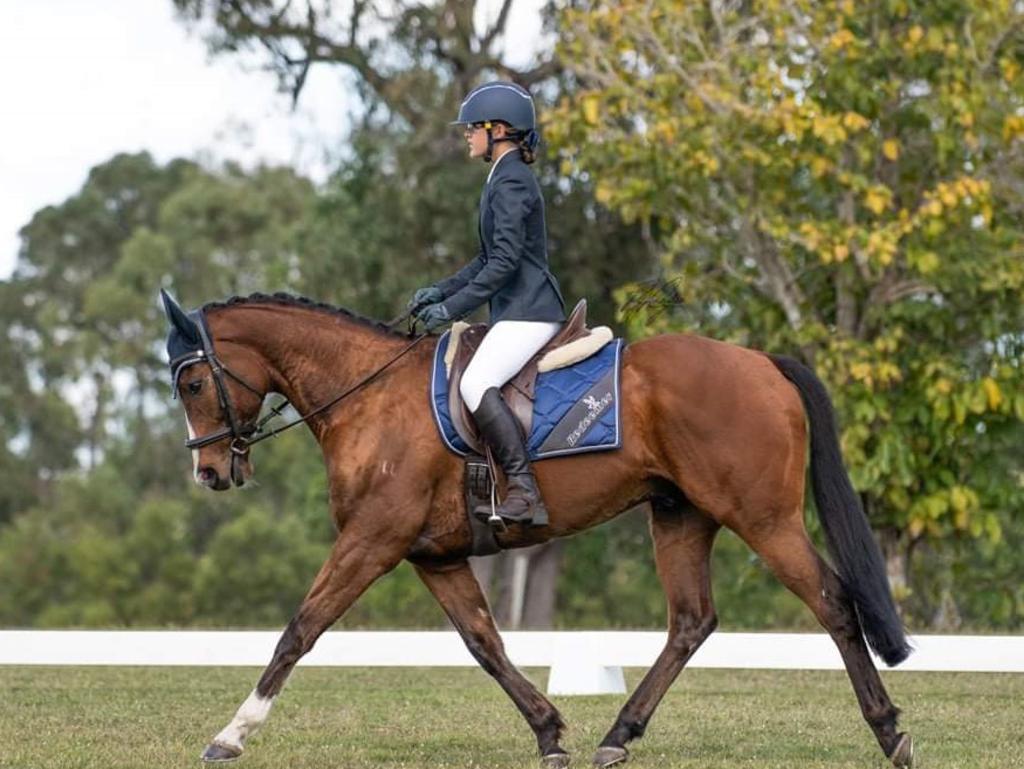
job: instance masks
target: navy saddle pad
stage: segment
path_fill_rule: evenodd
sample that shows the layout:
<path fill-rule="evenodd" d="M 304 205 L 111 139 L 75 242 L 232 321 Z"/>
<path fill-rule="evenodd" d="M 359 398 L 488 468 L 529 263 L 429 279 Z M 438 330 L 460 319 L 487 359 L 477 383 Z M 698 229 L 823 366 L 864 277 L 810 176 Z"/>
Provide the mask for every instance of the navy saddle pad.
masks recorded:
<path fill-rule="evenodd" d="M 532 431 L 527 441 L 527 450 L 531 460 L 595 451 L 621 448 L 620 405 L 620 370 L 623 339 L 614 339 L 592 356 L 568 367 L 538 374 L 536 381 Z M 435 352 L 431 382 L 431 399 L 435 420 L 443 440 L 449 449 L 460 455 L 467 455 L 471 451 L 453 427 L 448 404 L 448 380 L 444 359 L 451 333 L 446 331 L 440 339 Z"/>

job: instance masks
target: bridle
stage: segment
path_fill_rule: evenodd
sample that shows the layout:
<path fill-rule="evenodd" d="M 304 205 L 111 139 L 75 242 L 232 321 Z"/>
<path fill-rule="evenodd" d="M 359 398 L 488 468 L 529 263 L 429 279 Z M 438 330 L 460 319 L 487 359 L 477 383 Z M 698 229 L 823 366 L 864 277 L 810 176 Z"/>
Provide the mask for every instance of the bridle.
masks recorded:
<path fill-rule="evenodd" d="M 285 399 L 258 421 L 247 424 L 242 423 L 228 391 L 225 377 L 230 377 L 256 395 L 262 401 L 266 396 L 221 362 L 215 352 L 204 312 L 199 309 L 196 320 L 202 349 L 190 351 L 179 356 L 170 362 L 172 373 L 172 397 L 177 397 L 178 382 L 182 372 L 187 368 L 204 362 L 209 365 L 218 396 L 219 405 L 227 420 L 227 426 L 203 436 L 191 437 L 185 441 L 185 447 L 192 450 L 198 449 L 226 439 L 230 439 L 229 447 L 234 457 L 241 458 L 247 456 L 252 445 L 275 436 L 288 429 L 326 411 L 346 397 L 367 385 L 400 359 L 428 334 L 422 333 L 413 337 L 411 342 L 398 353 L 375 371 L 332 399 L 286 424 L 268 432 L 264 432 L 265 425 L 274 418 L 289 404 Z M 407 311 L 387 325 L 392 328 L 411 316 Z M 408 334 L 412 337 L 414 321 L 411 320 Z"/>
<path fill-rule="evenodd" d="M 197 314 L 196 325 L 199 331 L 202 349 L 190 351 L 178 357 L 170 362 L 172 373 L 172 397 L 177 397 L 179 379 L 184 370 L 196 364 L 205 363 L 209 364 L 217 393 L 219 405 L 227 420 L 227 426 L 206 435 L 198 437 L 191 437 L 185 441 L 186 448 L 193 450 L 202 448 L 227 438 L 231 438 L 230 449 L 233 454 L 240 457 L 247 454 L 252 441 L 251 437 L 256 431 L 258 426 L 254 424 L 247 425 L 242 423 L 230 395 L 226 384 L 225 375 L 232 378 L 257 396 L 262 402 L 265 395 L 221 363 L 215 352 L 204 312 L 200 310 Z"/>

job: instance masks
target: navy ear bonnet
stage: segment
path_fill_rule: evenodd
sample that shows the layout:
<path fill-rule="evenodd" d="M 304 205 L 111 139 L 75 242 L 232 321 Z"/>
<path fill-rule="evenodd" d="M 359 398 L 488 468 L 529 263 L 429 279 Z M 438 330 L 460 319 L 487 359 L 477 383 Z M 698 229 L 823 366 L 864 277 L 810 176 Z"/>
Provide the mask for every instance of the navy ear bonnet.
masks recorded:
<path fill-rule="evenodd" d="M 167 340 L 167 351 L 172 380 L 172 394 L 176 395 L 178 380 L 182 371 L 190 365 L 206 360 L 202 329 L 205 324 L 205 318 L 199 309 L 186 313 L 166 291 L 161 289 L 160 293 L 164 309 L 171 326 Z"/>

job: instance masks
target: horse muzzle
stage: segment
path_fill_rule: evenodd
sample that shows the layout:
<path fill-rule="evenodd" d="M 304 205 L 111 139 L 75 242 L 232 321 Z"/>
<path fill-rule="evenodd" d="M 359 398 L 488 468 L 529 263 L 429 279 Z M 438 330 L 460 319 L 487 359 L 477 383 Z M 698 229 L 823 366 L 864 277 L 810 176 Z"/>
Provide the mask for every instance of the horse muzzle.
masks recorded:
<path fill-rule="evenodd" d="M 198 469 L 196 473 L 196 482 L 201 486 L 216 491 L 220 491 L 227 490 L 231 485 L 229 481 L 226 477 L 222 477 L 213 467 L 207 465 Z"/>
<path fill-rule="evenodd" d="M 216 491 L 224 491 L 233 487 L 243 487 L 252 473 L 248 460 L 248 451 L 236 452 L 232 451 L 225 467 L 218 468 L 211 464 L 202 465 L 196 472 L 196 482 L 201 486 Z"/>

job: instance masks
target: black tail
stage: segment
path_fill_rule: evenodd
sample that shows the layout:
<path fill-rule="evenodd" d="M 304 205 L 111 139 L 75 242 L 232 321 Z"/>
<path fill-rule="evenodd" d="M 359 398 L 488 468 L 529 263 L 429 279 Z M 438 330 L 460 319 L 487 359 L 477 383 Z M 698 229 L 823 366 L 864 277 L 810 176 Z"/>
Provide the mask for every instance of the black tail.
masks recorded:
<path fill-rule="evenodd" d="M 830 554 L 836 563 L 840 578 L 858 612 L 867 642 L 890 667 L 902 662 L 911 651 L 893 600 L 880 550 L 873 536 L 859 499 L 852 486 L 842 460 L 833 408 L 825 387 L 812 370 L 792 358 L 771 355 L 771 359 L 784 376 L 796 386 L 802 398 L 810 426 L 811 444 L 811 475 L 814 498 Z"/>

